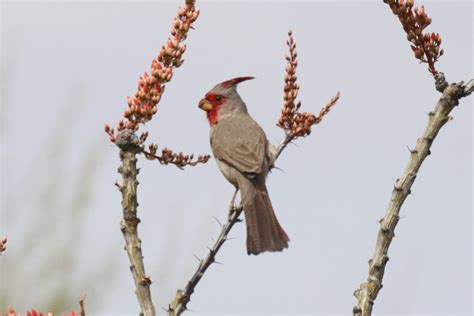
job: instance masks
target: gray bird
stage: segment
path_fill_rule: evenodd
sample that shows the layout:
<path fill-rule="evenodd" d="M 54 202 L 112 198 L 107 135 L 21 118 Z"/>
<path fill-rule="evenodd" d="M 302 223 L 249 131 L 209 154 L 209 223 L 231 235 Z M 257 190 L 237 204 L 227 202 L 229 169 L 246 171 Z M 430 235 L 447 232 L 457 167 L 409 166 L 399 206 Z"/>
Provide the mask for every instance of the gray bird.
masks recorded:
<path fill-rule="evenodd" d="M 238 77 L 218 84 L 211 89 L 199 103 L 199 107 L 206 112 L 211 129 L 210 136 L 211 147 L 219 168 L 225 177 L 236 189 L 231 203 L 234 204 L 236 194 L 240 189 L 241 199 L 243 206 L 247 231 L 247 253 L 257 255 L 264 252 L 272 252 L 281 251 L 288 247 L 289 238 L 277 220 L 265 183 L 268 172 L 275 159 L 275 147 L 269 143 L 263 130 L 248 113 L 246 105 L 237 92 L 237 84 L 254 77 Z"/>

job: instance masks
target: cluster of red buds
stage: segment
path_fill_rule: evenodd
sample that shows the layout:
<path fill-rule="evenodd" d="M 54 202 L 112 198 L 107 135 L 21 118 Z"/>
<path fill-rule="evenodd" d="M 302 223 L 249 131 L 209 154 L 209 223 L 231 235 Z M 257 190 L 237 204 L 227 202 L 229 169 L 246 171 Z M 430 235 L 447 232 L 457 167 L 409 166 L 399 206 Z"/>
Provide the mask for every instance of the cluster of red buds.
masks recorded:
<path fill-rule="evenodd" d="M 173 68 L 181 66 L 184 61 L 182 57 L 186 49 L 186 45 L 182 44 L 186 38 L 189 31 L 199 15 L 199 10 L 195 9 L 194 4 L 195 0 L 186 0 L 186 5 L 179 8 L 177 15 L 173 22 L 171 33 L 172 37 L 168 39 L 167 43 L 163 45 L 156 58 L 152 60 L 150 73 L 146 72 L 139 78 L 137 90 L 133 97 L 128 97 L 128 107 L 124 110 L 123 118 L 119 120 L 118 125 L 114 128 L 110 127 L 109 124 L 105 124 L 105 131 L 109 136 L 110 140 L 115 143 L 119 140 L 124 130 L 137 131 L 140 124 L 144 124 L 152 119 L 153 115 L 157 113 L 157 106 L 165 89 L 165 84 L 171 80 L 173 75 Z M 189 165 L 193 166 L 199 163 L 204 163 L 209 160 L 209 156 L 199 156 L 197 160 L 193 161 L 194 156 L 181 153 L 175 153 L 168 149 L 163 149 L 161 156 L 156 155 L 157 145 L 153 143 L 149 145 L 149 151 L 146 151 L 144 144 L 149 132 L 145 132 L 139 136 L 138 146 L 148 159 L 157 160 L 164 164 L 174 164 L 180 168 Z"/>
<path fill-rule="evenodd" d="M 411 47 L 414 53 L 416 59 L 420 60 L 420 62 L 428 64 L 429 70 L 433 75 L 437 75 L 437 70 L 435 68 L 435 64 L 444 52 L 440 47 L 442 41 L 441 36 L 437 33 L 423 33 L 423 31 L 427 26 L 431 24 L 431 19 L 426 13 L 423 5 L 420 8 L 414 7 L 414 0 L 384 0 L 390 7 L 393 13 L 398 16 L 399 19 L 407 36 L 408 41 L 412 43 Z"/>
<path fill-rule="evenodd" d="M 177 15 L 174 20 L 171 33 L 172 37 L 168 39 L 167 43 L 162 47 L 156 58 L 152 61 L 150 72 L 146 72 L 139 78 L 137 91 L 132 97 L 128 97 L 128 106 L 125 110 L 123 116 L 124 118 L 119 121 L 115 129 L 106 124 L 105 130 L 112 142 L 115 142 L 119 133 L 125 129 L 136 131 L 140 124 L 144 124 L 152 119 L 153 115 L 157 113 L 157 105 L 160 100 L 165 88 L 165 84 L 170 81 L 173 75 L 173 68 L 181 66 L 185 60 L 181 58 L 187 47 L 181 43 L 186 39 L 188 31 L 199 16 L 199 11 L 194 8 L 194 1 L 186 1 L 186 5 L 180 8 Z"/>
<path fill-rule="evenodd" d="M 26 316 L 45 316 L 43 315 L 49 316 L 53 316 L 53 312 L 49 312 L 45 314 L 38 312 L 34 309 L 30 310 L 32 311 L 27 311 L 26 314 Z M 14 309 L 10 308 L 10 311 L 7 313 L 5 313 L 5 316 L 21 316 L 21 314 L 14 311 Z M 72 311 L 71 311 L 69 315 L 70 316 L 80 316 L 80 313 L 79 313 Z M 69 314 L 63 313 L 62 316 L 66 316 Z M 0 316 L 2 316 L 2 313 L 0 313 Z"/>
<path fill-rule="evenodd" d="M 317 116 L 309 112 L 299 112 L 302 103 L 299 101 L 295 104 L 298 93 L 300 87 L 297 83 L 296 69 L 298 63 L 297 59 L 296 44 L 293 38 L 291 29 L 288 33 L 289 38 L 287 42 L 289 53 L 286 57 L 287 61 L 284 90 L 284 102 L 279 119 L 278 118 L 277 126 L 284 129 L 290 140 L 302 136 L 306 136 L 310 134 L 312 125 L 320 123 L 322 119 L 336 103 L 340 96 L 339 92 L 326 104 Z"/>
<path fill-rule="evenodd" d="M 161 163 L 165 165 L 169 164 L 173 164 L 181 169 L 187 165 L 194 166 L 200 163 L 206 163 L 210 159 L 210 155 L 199 155 L 195 161 L 194 159 L 194 154 L 188 155 L 181 152 L 177 153 L 173 152 L 171 149 L 165 148 L 161 150 L 161 155 L 157 155 L 158 146 L 152 143 L 148 146 L 148 150 L 146 150 L 144 145 L 141 146 L 141 149 L 147 159 L 152 160 L 157 160 Z"/>

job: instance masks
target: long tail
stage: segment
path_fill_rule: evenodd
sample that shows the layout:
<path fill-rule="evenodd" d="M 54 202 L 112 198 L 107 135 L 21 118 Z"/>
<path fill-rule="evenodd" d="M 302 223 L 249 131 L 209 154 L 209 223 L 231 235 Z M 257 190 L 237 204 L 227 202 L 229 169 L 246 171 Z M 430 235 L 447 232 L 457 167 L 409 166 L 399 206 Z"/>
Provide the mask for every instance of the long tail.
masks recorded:
<path fill-rule="evenodd" d="M 259 181 L 255 179 L 246 181 L 245 185 L 241 185 L 241 193 L 244 209 L 247 231 L 247 251 L 249 255 L 252 254 L 257 255 L 264 252 L 272 252 L 281 251 L 288 247 L 289 238 L 279 223 L 274 212 L 264 181 Z"/>

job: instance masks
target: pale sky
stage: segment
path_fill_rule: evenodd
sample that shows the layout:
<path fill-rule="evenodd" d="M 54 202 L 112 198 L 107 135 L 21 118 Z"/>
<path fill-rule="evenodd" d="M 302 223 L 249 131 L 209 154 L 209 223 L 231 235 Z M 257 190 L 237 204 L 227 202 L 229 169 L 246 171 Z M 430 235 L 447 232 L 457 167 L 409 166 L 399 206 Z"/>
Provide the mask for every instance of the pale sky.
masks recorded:
<path fill-rule="evenodd" d="M 384 215 L 395 179 L 400 176 L 410 154 L 406 146 L 413 147 L 427 122 L 427 114 L 440 96 L 426 67 L 415 60 L 399 21 L 382 1 L 311 1 L 197 2 L 201 14 L 188 38 L 184 63 L 167 86 L 156 117 L 142 129 L 150 132 L 149 140 L 178 151 L 210 153 L 207 120 L 197 105 L 202 96 L 217 83 L 237 76 L 252 75 L 257 79 L 240 84 L 239 91 L 253 117 L 262 125 L 270 141 L 277 144 L 284 135 L 275 125 L 282 103 L 287 31 L 293 29 L 299 57 L 298 77 L 303 111 L 317 112 L 339 89 L 342 99 L 311 135 L 285 150 L 278 162 L 267 183 L 275 211 L 291 240 L 289 249 L 281 253 L 248 257 L 246 253 L 244 224 L 236 226 L 216 259 L 223 264 L 211 266 L 198 286 L 188 307 L 197 315 L 221 314 L 351 314 L 356 299 L 351 294 L 367 277 L 368 259 L 372 256 L 379 219 Z M 0 233 L 9 235 L 8 250 L 1 258 L 0 313 L 11 306 L 22 312 L 33 307 L 47 312 L 51 298 L 63 293 L 67 300 L 56 304 L 66 309 L 77 308 L 77 301 L 85 293 L 88 315 L 137 314 L 138 308 L 119 224 L 121 216 L 120 196 L 114 184 L 119 163 L 118 152 L 102 130 L 105 122 L 115 124 L 126 105 L 126 96 L 134 94 L 139 76 L 146 70 L 169 35 L 171 23 L 181 2 L 20 2 L 2 2 L 2 155 L 2 198 Z M 472 96 L 461 100 L 450 121 L 438 136 L 402 209 L 381 291 L 373 309 L 377 314 L 404 315 L 471 315 L 473 297 L 472 250 Z M 143 242 L 146 270 L 153 280 L 152 295 L 159 315 L 198 266 L 193 255 L 203 256 L 220 230 L 212 216 L 225 220 L 233 188 L 222 176 L 214 161 L 183 171 L 139 158 L 139 234 Z M 437 65 L 450 82 L 472 79 L 473 2 L 443 1 L 419 1 L 434 20 L 427 30 L 441 33 L 445 53 Z"/>

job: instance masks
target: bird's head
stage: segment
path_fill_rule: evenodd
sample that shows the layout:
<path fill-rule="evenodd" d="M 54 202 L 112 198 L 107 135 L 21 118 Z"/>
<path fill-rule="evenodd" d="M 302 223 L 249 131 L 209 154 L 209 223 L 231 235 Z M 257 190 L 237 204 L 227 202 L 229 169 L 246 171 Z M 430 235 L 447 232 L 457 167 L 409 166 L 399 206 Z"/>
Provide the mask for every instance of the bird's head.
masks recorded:
<path fill-rule="evenodd" d="M 206 111 L 208 120 L 211 126 L 215 125 L 223 117 L 237 111 L 247 111 L 246 106 L 237 92 L 236 88 L 238 83 L 248 80 L 253 79 L 253 77 L 239 77 L 219 83 L 212 88 L 199 103 L 199 108 Z"/>

